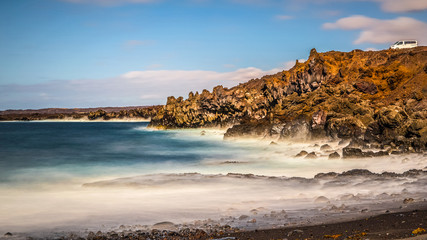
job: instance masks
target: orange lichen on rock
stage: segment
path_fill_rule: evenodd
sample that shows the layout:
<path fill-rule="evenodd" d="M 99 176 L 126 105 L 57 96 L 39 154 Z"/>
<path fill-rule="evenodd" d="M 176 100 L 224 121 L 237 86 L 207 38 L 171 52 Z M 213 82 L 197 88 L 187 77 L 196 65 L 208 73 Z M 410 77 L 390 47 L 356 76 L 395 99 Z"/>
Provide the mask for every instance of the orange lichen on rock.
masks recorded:
<path fill-rule="evenodd" d="M 426 149 L 427 135 L 427 47 L 418 47 L 413 49 L 370 51 L 354 50 L 350 52 L 338 52 L 334 51 L 319 53 L 313 48 L 306 62 L 297 62 L 293 68 L 246 82 L 232 88 L 215 87 L 212 92 L 205 90 L 200 94 L 189 94 L 188 99 L 169 97 L 165 107 L 158 112 L 149 125 L 170 128 L 224 127 L 228 128 L 225 138 L 247 136 L 253 137 L 294 138 L 304 138 L 309 139 L 322 137 L 339 138 L 362 138 L 367 142 L 379 145 L 391 145 L 402 146 L 399 151 L 414 151 L 419 152 Z M 314 114 L 320 112 L 326 117 L 320 122 L 313 121 Z"/>
<path fill-rule="evenodd" d="M 342 234 L 336 234 L 334 235 L 324 235 L 324 238 L 329 239 L 329 238 L 332 239 L 336 239 L 342 236 Z"/>
<path fill-rule="evenodd" d="M 418 228 L 412 231 L 413 236 L 414 235 L 417 235 L 423 233 L 427 232 L 426 231 L 426 230 L 422 228 Z"/>

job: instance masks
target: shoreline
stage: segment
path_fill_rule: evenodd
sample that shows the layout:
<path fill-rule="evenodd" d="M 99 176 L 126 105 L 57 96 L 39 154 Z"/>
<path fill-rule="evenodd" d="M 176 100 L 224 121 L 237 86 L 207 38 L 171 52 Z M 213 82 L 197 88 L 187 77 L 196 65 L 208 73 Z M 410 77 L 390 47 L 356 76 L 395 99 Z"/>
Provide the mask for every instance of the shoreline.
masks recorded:
<path fill-rule="evenodd" d="M 405 209 L 377 214 L 370 216 L 360 216 L 351 220 L 340 220 L 333 222 L 318 223 L 313 225 L 298 225 L 275 228 L 271 228 L 251 230 L 240 230 L 227 225 L 221 226 L 208 226 L 208 228 L 178 228 L 170 222 L 163 222 L 155 224 L 150 230 L 131 230 L 122 225 L 118 230 L 107 231 L 103 232 L 99 231 L 95 232 L 90 231 L 80 232 L 65 232 L 57 233 L 48 237 L 34 237 L 30 234 L 10 233 L 0 233 L 0 239 L 59 239 L 68 240 L 77 239 L 81 240 L 138 239 L 162 239 L 166 240 L 197 239 L 205 240 L 209 239 L 218 240 L 264 240 L 279 239 L 296 240 L 303 239 L 310 240 L 327 239 L 342 240 L 346 239 L 371 240 L 427 240 L 427 201 L 421 203 L 409 206 Z"/>
<path fill-rule="evenodd" d="M 238 240 L 254 239 L 258 240 L 277 239 L 286 239 L 290 240 L 299 239 L 368 239 L 372 240 L 379 239 L 427 239 L 427 232 L 422 230 L 427 228 L 427 203 L 424 199 L 424 204 L 416 207 L 412 207 L 408 210 L 385 213 L 364 218 L 346 221 L 331 223 L 320 224 L 309 226 L 296 226 L 273 229 L 268 229 L 248 231 L 244 231 L 236 233 L 228 234 L 228 237 Z M 412 232 L 419 228 L 419 235 Z"/>
<path fill-rule="evenodd" d="M 54 119 L 34 120 L 14 120 L 0 121 L 0 123 L 5 122 L 3 123 L 20 122 L 65 122 L 150 122 L 150 119 L 144 119 L 140 118 L 142 119 L 118 119 L 102 120 L 98 119 L 94 120 L 84 119 Z"/>

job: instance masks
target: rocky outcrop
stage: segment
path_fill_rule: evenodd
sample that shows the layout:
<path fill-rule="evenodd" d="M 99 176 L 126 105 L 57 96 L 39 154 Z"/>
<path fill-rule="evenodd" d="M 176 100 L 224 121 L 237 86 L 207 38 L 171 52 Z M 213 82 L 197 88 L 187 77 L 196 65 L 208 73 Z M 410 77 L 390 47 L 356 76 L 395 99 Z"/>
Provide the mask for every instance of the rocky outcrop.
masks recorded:
<path fill-rule="evenodd" d="M 414 49 L 399 50 L 335 52 L 318 53 L 315 49 L 311 50 L 308 60 L 304 63 L 298 62 L 290 70 L 252 80 L 229 89 L 221 86 L 215 87 L 212 92 L 205 90 L 200 94 L 190 92 L 188 99 L 169 97 L 166 104 L 152 120 L 149 126 L 163 128 L 227 127 L 225 138 L 241 137 L 243 136 L 265 138 L 303 140 L 323 138 L 357 139 L 369 145 L 403 151 L 422 151 L 426 149 L 427 135 L 427 74 L 424 69 L 427 64 L 427 47 L 419 47 Z"/>

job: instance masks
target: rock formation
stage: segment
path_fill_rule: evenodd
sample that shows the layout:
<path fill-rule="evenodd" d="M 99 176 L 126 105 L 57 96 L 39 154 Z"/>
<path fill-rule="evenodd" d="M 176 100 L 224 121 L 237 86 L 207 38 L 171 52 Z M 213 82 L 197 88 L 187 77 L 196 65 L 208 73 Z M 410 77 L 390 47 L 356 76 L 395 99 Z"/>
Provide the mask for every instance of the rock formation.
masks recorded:
<path fill-rule="evenodd" d="M 427 47 L 418 47 L 412 49 L 398 50 L 335 52 L 318 53 L 315 49 L 311 50 L 308 60 L 304 63 L 298 62 L 290 70 L 252 80 L 229 89 L 221 86 L 215 87 L 212 92 L 205 90 L 200 94 L 191 92 L 186 100 L 182 98 L 169 97 L 166 104 L 152 119 L 150 126 L 163 128 L 229 127 L 224 137 L 229 138 L 246 136 L 266 138 L 302 140 L 325 138 L 355 139 L 371 146 L 387 148 L 389 146 L 400 151 L 422 151 L 426 149 L 427 135 Z"/>

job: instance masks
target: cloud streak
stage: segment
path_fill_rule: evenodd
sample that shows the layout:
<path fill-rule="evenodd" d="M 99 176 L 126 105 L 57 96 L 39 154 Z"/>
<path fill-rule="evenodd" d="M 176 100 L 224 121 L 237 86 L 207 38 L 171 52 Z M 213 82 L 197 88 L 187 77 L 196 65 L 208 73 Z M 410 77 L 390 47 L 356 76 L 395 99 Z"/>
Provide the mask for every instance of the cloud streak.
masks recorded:
<path fill-rule="evenodd" d="M 190 71 L 175 70 L 137 71 L 128 72 L 120 76 L 106 79 L 95 79 L 52 81 L 44 83 L 31 85 L 0 85 L 0 110 L 54 107 L 84 107 L 117 106 L 147 105 L 164 104 L 168 96 L 182 96 L 186 97 L 190 91 L 200 91 L 204 89 L 212 90 L 215 85 L 222 85 L 226 87 L 231 87 L 254 78 L 258 78 L 267 74 L 272 74 L 280 71 L 280 69 L 273 69 L 266 71 L 252 67 L 226 72 L 204 71 L 200 70 Z"/>
<path fill-rule="evenodd" d="M 361 31 L 357 39 L 353 42 L 354 44 L 371 43 L 391 43 L 401 39 L 418 39 L 420 44 L 425 44 L 425 39 L 427 39 L 427 23 L 408 17 L 399 17 L 395 19 L 387 20 L 372 18 L 360 15 L 354 15 L 346 18 L 342 18 L 333 23 L 327 23 L 323 24 L 323 28 L 329 30 L 337 29 L 346 30 L 359 30 Z"/>
<path fill-rule="evenodd" d="M 387 12 L 404 12 L 419 11 L 426 10 L 427 8 L 427 1 L 425 0 L 378 0 L 381 4 L 381 9 Z"/>

